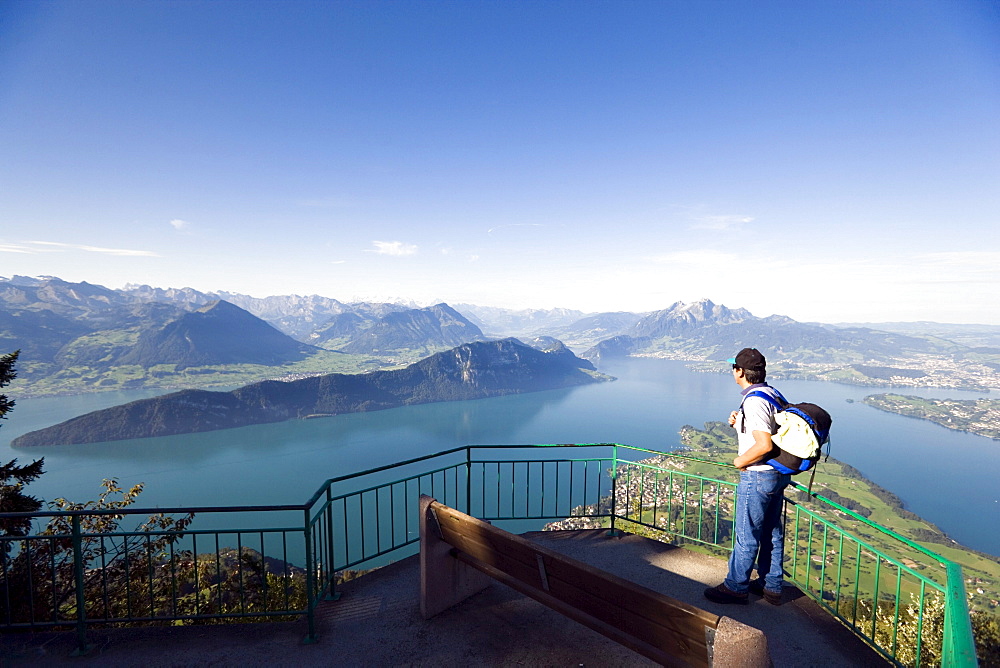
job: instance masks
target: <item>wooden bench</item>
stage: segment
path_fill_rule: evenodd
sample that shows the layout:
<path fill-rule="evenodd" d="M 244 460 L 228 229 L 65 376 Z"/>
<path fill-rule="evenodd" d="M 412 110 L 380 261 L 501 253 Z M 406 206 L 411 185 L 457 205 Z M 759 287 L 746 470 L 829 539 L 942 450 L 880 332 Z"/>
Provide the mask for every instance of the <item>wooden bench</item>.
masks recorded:
<path fill-rule="evenodd" d="M 422 495 L 420 509 L 421 613 L 428 619 L 487 587 L 492 578 L 631 649 L 665 666 L 771 666 L 766 639 L 761 631 L 731 619 L 716 615 L 573 559 L 498 528 Z"/>

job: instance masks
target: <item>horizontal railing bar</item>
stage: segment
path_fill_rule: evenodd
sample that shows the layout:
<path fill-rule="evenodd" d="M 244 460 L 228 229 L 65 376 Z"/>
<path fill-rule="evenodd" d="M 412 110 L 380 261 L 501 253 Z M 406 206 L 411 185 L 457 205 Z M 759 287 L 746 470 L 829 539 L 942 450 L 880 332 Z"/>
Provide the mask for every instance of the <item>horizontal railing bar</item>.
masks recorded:
<path fill-rule="evenodd" d="M 507 444 L 485 445 L 481 444 L 461 446 L 431 454 L 377 467 L 360 472 L 349 474 L 326 480 L 303 507 L 310 507 L 318 500 L 328 486 L 348 480 L 388 470 L 393 468 L 397 468 L 459 452 L 465 452 L 476 449 L 501 449 L 567 447 L 596 447 L 601 446 L 608 447 L 616 445 L 611 443 L 585 443 L 581 444 L 527 444 L 515 445 Z"/>
<path fill-rule="evenodd" d="M 618 444 L 618 447 L 634 451 L 643 452 L 656 455 L 666 455 L 672 458 L 684 459 L 705 464 L 709 464 L 735 469 L 735 467 L 732 463 L 724 462 L 717 462 L 713 460 L 708 460 L 672 452 L 667 453 L 660 451 L 651 450 L 634 446 Z M 628 460 L 622 460 L 619 456 L 619 461 L 626 463 L 638 463 Z"/>
<path fill-rule="evenodd" d="M 95 516 L 118 515 L 155 514 L 243 512 L 278 512 L 301 511 L 311 507 L 317 501 L 328 486 L 335 483 L 368 475 L 471 449 L 519 449 L 565 447 L 608 447 L 616 445 L 611 443 L 583 443 L 579 444 L 562 444 L 478 445 L 458 447 L 432 454 L 329 479 L 323 483 L 314 495 L 304 504 L 294 504 L 255 506 L 207 506 L 147 508 L 87 509 L 65 511 L 19 512 L 0 513 L 1 518 Z M 463 461 L 437 471 L 458 467 L 467 463 Z M 540 460 L 520 460 L 524 461 L 542 461 Z M 473 460 L 473 463 L 483 463 Z M 509 463 L 510 459 L 502 462 Z"/>
<path fill-rule="evenodd" d="M 297 610 L 281 610 L 244 613 L 229 613 L 171 616 L 118 617 L 102 618 L 87 618 L 87 624 L 103 624 L 127 622 L 143 622 L 170 621 L 222 619 L 240 619 L 275 616 L 295 616 L 305 614 L 305 609 Z"/>
<path fill-rule="evenodd" d="M 311 507 L 318 500 L 328 487 L 334 484 L 348 480 L 370 475 L 391 469 L 398 468 L 420 462 L 458 452 L 464 452 L 468 449 L 467 446 L 461 446 L 429 455 L 427 455 L 377 467 L 353 474 L 348 474 L 334 478 L 327 479 L 304 506 L 306 508 Z"/>
<path fill-rule="evenodd" d="M 329 502 L 337 501 L 396 485 L 415 480 L 443 472 L 465 467 L 465 462 L 462 463 L 437 469 L 397 480 L 390 482 L 386 482 L 363 489 L 346 493 L 329 498 Z M 321 509 L 326 507 L 326 503 Z"/>
<path fill-rule="evenodd" d="M 203 506 L 160 508 L 134 508 L 98 509 L 63 511 L 48 511 L 0 513 L 0 517 L 6 518 L 43 517 L 99 516 L 116 515 L 156 515 L 220 513 L 227 512 L 278 512 L 301 511 L 306 507 L 302 505 L 270 505 L 266 506 Z"/>
<path fill-rule="evenodd" d="M 543 463 L 568 463 L 607 462 L 610 464 L 613 460 L 610 458 L 580 458 L 576 459 L 572 458 L 564 459 L 544 459 L 546 460 L 530 459 L 515 460 L 507 459 L 500 460 L 486 459 L 478 459 L 472 460 L 468 463 L 475 464 L 520 464 Z"/>
<path fill-rule="evenodd" d="M 111 533 L 99 532 L 95 533 L 81 532 L 80 537 L 85 538 L 108 537 L 138 537 L 175 536 L 179 538 L 194 535 L 255 534 L 265 533 L 269 534 L 292 533 L 302 533 L 302 527 L 271 528 L 254 528 L 241 529 L 210 529 L 174 531 L 160 529 L 148 531 L 117 532 Z M 72 534 L 49 534 L 37 535 L 26 536 L 6 536 L 0 537 L 0 542 L 31 540 L 47 540 L 72 538 Z"/>
<path fill-rule="evenodd" d="M 593 443 L 574 443 L 532 444 L 475 444 L 466 447 L 473 449 L 521 449 L 544 448 L 567 447 L 632 447 L 630 446 L 622 446 L 619 444 L 603 442 L 597 442 Z"/>
<path fill-rule="evenodd" d="M 555 514 L 557 515 L 541 515 L 537 516 L 533 515 L 519 516 L 484 516 L 476 519 L 487 521 L 511 521 L 534 520 L 557 520 L 571 518 L 578 518 L 582 517 L 591 518 L 609 518 L 613 515 L 609 514 L 577 515 Z M 621 516 L 616 517 L 621 518 Z"/>
<path fill-rule="evenodd" d="M 839 528 L 835 525 L 820 517 L 813 515 L 813 519 L 835 529 L 853 541 L 879 558 L 888 562 L 900 570 L 906 572 L 909 576 L 922 581 L 944 593 L 946 586 L 911 568 L 894 557 L 889 555 L 875 547 L 861 538 Z"/>
<path fill-rule="evenodd" d="M 825 503 L 874 529 L 892 537 L 912 548 L 938 561 L 942 567 L 951 561 L 922 546 L 912 541 L 890 529 L 882 526 L 839 504 L 817 493 L 809 492 L 807 488 L 793 480 L 792 485 L 809 496 L 821 500 Z M 785 499 L 790 503 L 797 506 L 801 504 L 791 499 Z"/>
<path fill-rule="evenodd" d="M 248 613 L 231 613 L 161 616 L 87 618 L 88 624 L 106 624 L 128 622 L 143 622 L 197 620 L 232 619 L 277 616 L 295 616 L 305 614 L 305 608 L 290 610 L 278 610 Z M 8 629 L 25 629 L 29 628 L 71 626 L 77 621 L 72 618 L 67 618 L 63 620 L 43 620 L 35 622 L 18 622 L 2 625 Z"/>
<path fill-rule="evenodd" d="M 735 487 L 738 482 L 732 481 L 720 480 L 693 473 L 689 473 L 675 469 L 667 469 L 654 465 L 646 464 L 639 462 L 619 461 L 619 466 L 631 466 L 648 469 L 659 472 L 671 472 L 676 476 L 681 476 L 705 480 L 724 485 Z"/>
<path fill-rule="evenodd" d="M 891 563 L 898 568 L 905 571 L 913 577 L 923 580 L 944 592 L 944 587 L 891 556 L 887 554 L 863 539 L 841 528 L 807 508 L 788 500 L 788 502 L 798 506 L 802 512 L 806 513 L 814 520 L 834 529 L 848 537 L 856 543 L 879 557 Z"/>

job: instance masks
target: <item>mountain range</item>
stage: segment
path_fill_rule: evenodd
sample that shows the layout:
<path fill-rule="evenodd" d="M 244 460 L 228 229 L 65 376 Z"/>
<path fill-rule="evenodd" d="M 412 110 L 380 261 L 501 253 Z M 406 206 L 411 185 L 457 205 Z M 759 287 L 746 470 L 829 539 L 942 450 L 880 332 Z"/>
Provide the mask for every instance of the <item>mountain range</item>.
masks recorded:
<path fill-rule="evenodd" d="M 591 363 L 579 358 L 562 346 L 553 346 L 547 353 L 513 339 L 464 344 L 445 352 L 438 353 L 402 369 L 359 374 L 331 374 L 289 382 L 265 381 L 227 392 L 185 390 L 160 397 L 137 401 L 84 415 L 54 426 L 26 434 L 12 441 L 12 447 L 100 442 L 200 432 L 314 416 L 378 410 L 422 403 L 474 399 L 568 387 L 604 380 Z"/>
<path fill-rule="evenodd" d="M 486 339 L 480 329 L 446 304 L 416 309 L 394 304 L 345 304 L 329 298 L 289 296 L 260 299 L 228 293 L 201 293 L 190 289 L 162 290 L 139 285 L 116 291 L 86 283 L 70 283 L 53 277 L 31 278 L 0 279 L 0 350 L 20 350 L 19 375 L 37 387 L 48 386 L 72 390 L 130 388 L 154 382 L 183 384 L 192 382 L 192 375 L 219 376 L 229 384 L 283 373 L 320 373 L 341 367 L 357 371 L 395 366 L 468 342 Z M 258 368 L 234 376 L 233 367 Z"/>
<path fill-rule="evenodd" d="M 333 372 L 355 372 L 397 368 L 460 344 L 512 336 L 527 340 L 547 337 L 598 363 L 630 355 L 719 362 L 746 345 L 759 348 L 784 377 L 809 377 L 864 384 L 895 382 L 977 388 L 1000 387 L 1000 348 L 988 345 L 1000 341 L 1000 327 L 942 325 L 934 323 L 887 323 L 884 330 L 862 324 L 836 325 L 798 322 L 782 315 L 756 317 L 743 308 L 730 308 L 705 299 L 690 303 L 678 302 L 660 311 L 589 313 L 565 309 L 519 311 L 465 304 L 417 308 L 405 304 L 345 303 L 328 297 L 288 295 L 259 298 L 225 292 L 205 293 L 190 289 L 164 289 L 133 285 L 117 290 L 50 277 L 27 277 L 0 278 L 0 351 L 20 349 L 18 390 L 39 394 L 142 387 L 234 386 L 269 378 L 296 378 Z M 924 372 L 929 360 L 935 372 Z"/>
<path fill-rule="evenodd" d="M 388 354 L 401 350 L 425 349 L 429 353 L 432 349 L 481 340 L 485 338 L 481 329 L 446 304 L 441 303 L 430 307 L 387 312 L 381 317 L 367 316 L 357 313 L 344 313 L 333 317 L 330 322 L 315 331 L 309 338 L 327 346 L 335 345 L 338 350 L 347 353 L 371 355 Z"/>
<path fill-rule="evenodd" d="M 839 328 L 798 322 L 784 316 L 756 317 L 743 308 L 730 309 L 706 299 L 689 304 L 678 302 L 663 310 L 646 315 L 620 334 L 605 340 L 582 354 L 585 358 L 597 360 L 630 355 L 667 356 L 682 359 L 724 359 L 743 347 L 756 347 L 771 360 L 802 364 L 860 363 L 873 359 L 885 360 L 906 355 L 951 354 L 960 352 L 964 347 L 948 341 L 924 338 L 860 327 Z"/>

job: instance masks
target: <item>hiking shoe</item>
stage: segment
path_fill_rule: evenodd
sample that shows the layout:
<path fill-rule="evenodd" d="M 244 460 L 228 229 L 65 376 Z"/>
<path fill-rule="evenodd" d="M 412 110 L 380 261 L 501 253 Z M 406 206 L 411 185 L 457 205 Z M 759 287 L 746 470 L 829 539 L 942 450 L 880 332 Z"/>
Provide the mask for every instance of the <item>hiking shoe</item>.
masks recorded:
<path fill-rule="evenodd" d="M 732 591 L 723 583 L 717 586 L 709 588 L 704 591 L 704 595 L 707 599 L 716 603 L 727 604 L 748 604 L 749 600 L 747 593 L 740 594 Z"/>
<path fill-rule="evenodd" d="M 764 587 L 764 579 L 756 579 L 749 583 L 748 588 L 750 592 L 763 597 L 770 604 L 778 606 L 782 604 L 782 593 L 769 590 Z"/>

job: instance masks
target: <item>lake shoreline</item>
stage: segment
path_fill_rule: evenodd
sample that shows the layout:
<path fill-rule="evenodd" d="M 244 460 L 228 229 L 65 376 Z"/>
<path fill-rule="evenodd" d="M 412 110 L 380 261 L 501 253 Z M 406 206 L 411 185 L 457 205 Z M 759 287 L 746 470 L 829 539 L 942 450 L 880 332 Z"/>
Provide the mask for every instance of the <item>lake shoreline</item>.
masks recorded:
<path fill-rule="evenodd" d="M 88 412 L 150 396 L 152 391 L 94 393 L 69 397 L 25 399 L 0 426 L 0 458 L 46 458 L 46 474 L 27 489 L 40 498 L 64 497 L 82 502 L 94 497 L 103 478 L 116 477 L 124 484 L 146 482 L 144 506 L 229 505 L 301 502 L 293 490 L 312 489 L 325 479 L 471 443 L 555 443 L 616 442 L 666 453 L 680 446 L 679 431 L 685 425 L 719 420 L 739 404 L 739 389 L 727 374 L 692 372 L 684 363 L 650 359 L 633 359 L 603 364 L 601 370 L 619 379 L 615 382 L 490 399 L 430 404 L 178 436 L 80 446 L 41 446 L 28 450 L 12 450 L 8 444 L 14 437 Z M 1000 451 L 991 440 L 877 410 L 862 403 L 866 389 L 837 383 L 775 379 L 775 383 L 791 401 L 813 401 L 833 414 L 832 454 L 904 500 L 906 506 L 961 543 L 988 554 L 1000 554 L 1000 513 L 993 512 L 999 499 L 991 471 L 1000 468 Z M 981 398 L 979 393 L 935 388 L 912 392 L 926 397 Z M 951 454 L 946 459 L 934 455 L 943 448 Z M 969 522 L 970 507 L 976 510 L 976 523 Z M 980 462 L 970 469 L 960 464 L 968 461 Z"/>

